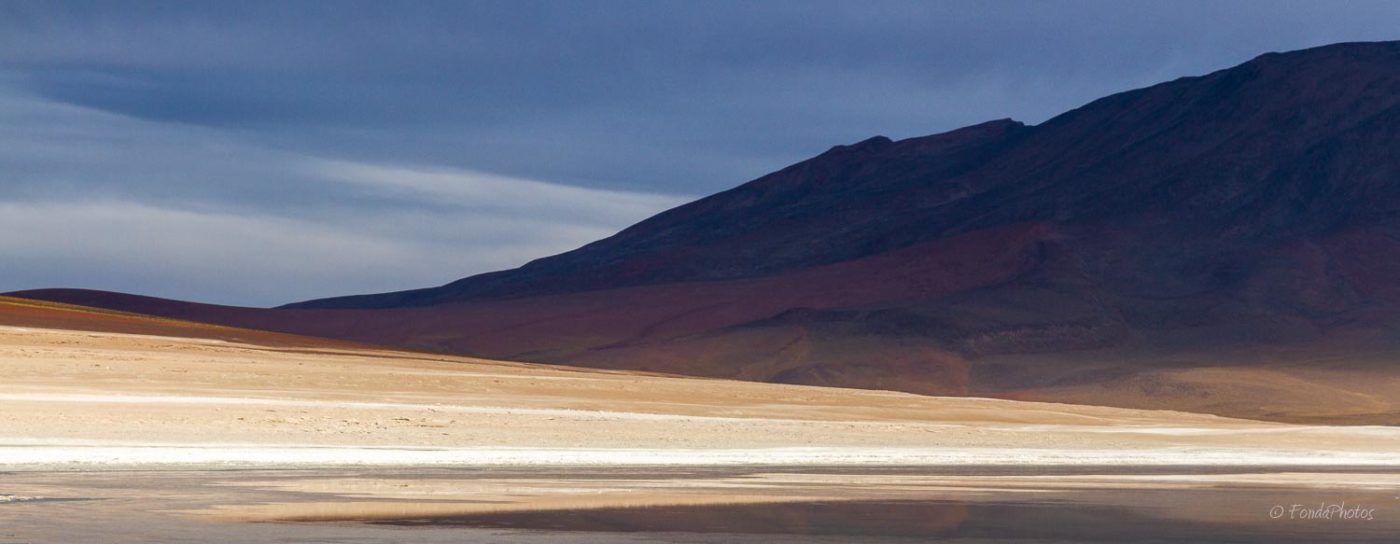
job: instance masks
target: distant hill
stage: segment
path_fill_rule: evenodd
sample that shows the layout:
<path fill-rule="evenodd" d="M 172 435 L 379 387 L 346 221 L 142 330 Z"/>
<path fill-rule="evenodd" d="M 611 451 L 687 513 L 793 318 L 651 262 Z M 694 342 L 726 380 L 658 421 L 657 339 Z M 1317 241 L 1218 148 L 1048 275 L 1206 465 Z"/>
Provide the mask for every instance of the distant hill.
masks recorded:
<path fill-rule="evenodd" d="M 1271 419 L 1400 423 L 1400 42 L 1341 44 L 1294 52 L 1265 54 L 1240 66 L 1106 97 L 1032 127 L 1007 119 L 900 142 L 878 137 L 832 150 L 738 187 L 657 215 L 604 240 L 512 270 L 477 275 L 436 288 L 308 301 L 273 310 L 232 309 L 80 291 L 28 291 L 27 296 L 200 320 L 502 358 L 773 381 L 1202 411 Z"/>

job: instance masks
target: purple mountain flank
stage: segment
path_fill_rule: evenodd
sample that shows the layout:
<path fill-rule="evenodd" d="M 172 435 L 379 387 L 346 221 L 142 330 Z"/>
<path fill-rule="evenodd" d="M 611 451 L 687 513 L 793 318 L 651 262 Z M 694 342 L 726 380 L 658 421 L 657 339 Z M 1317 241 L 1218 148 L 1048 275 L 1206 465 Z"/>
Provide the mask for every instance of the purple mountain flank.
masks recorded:
<path fill-rule="evenodd" d="M 24 296 L 291 332 L 522 360 L 810 384 L 1190 410 L 1272 419 L 1400 423 L 1400 42 L 1339 44 L 1295 52 L 1266 54 L 1236 67 L 1105 97 L 1033 127 L 1005 119 L 905 141 L 878 137 L 840 147 L 724 192 L 666 211 L 606 239 L 511 270 L 474 276 L 435 288 L 307 301 L 272 310 L 237 309 L 81 291 L 35 291 Z"/>

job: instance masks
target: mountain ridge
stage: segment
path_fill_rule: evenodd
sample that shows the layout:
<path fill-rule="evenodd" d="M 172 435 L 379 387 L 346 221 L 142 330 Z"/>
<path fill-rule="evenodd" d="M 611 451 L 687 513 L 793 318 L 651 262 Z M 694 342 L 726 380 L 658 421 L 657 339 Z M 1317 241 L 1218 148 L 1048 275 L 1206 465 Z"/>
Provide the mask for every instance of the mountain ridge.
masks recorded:
<path fill-rule="evenodd" d="M 1318 102 L 1316 89 L 1295 90 L 1284 105 L 1256 113 L 1235 95 L 1251 86 L 1281 87 L 1278 77 L 1310 84 L 1343 79 L 1329 63 L 1337 56 L 1361 62 L 1395 61 L 1398 49 L 1394 42 L 1337 45 L 1299 52 L 1266 54 L 1237 67 L 1111 95 L 1031 127 L 1009 120 L 991 121 L 935 135 L 894 141 L 879 136 L 831 150 L 745 184 L 662 213 L 600 241 L 566 253 L 533 261 L 519 269 L 470 277 L 436 288 L 410 291 L 401 304 L 421 305 L 476 298 L 494 298 L 656 283 L 748 277 L 863 256 L 966 230 L 1019 221 L 1054 220 L 1059 215 L 1086 215 L 1070 207 L 1067 194 L 1042 213 L 989 219 L 972 216 L 922 233 L 904 234 L 872 225 L 855 225 L 870 232 L 852 234 L 851 239 L 804 252 L 802 248 L 835 231 L 830 225 L 800 231 L 758 247 L 723 247 L 724 243 L 761 229 L 778 230 L 791 227 L 783 221 L 845 210 L 832 204 L 845 197 L 841 184 L 858 186 L 877 202 L 882 193 L 910 190 L 899 185 L 901 174 L 923 184 L 910 195 L 920 203 L 905 213 L 936 209 L 969 215 L 964 210 L 947 210 L 949 200 L 963 200 L 962 209 L 977 211 L 996 207 L 965 200 L 973 198 L 995 202 L 1015 201 L 1021 189 L 1007 180 L 1099 175 L 1100 167 L 1121 178 L 1132 178 L 1131 168 L 1153 167 L 1135 155 L 1162 133 L 1189 121 L 1219 132 L 1218 126 L 1250 126 L 1238 119 L 1252 113 L 1264 117 L 1259 128 L 1231 136 L 1258 138 L 1261 132 L 1287 130 L 1287 123 L 1308 123 L 1308 118 L 1295 113 Z M 1104 126 L 1121 126 L 1111 138 L 1064 138 L 1054 133 L 1083 125 Z M 294 303 L 287 307 L 354 307 L 354 301 L 374 300 L 371 295 Z M 1124 196 L 1114 197 L 1115 186 L 1109 180 L 1094 188 L 1101 208 L 1123 207 Z M 1212 151 L 1184 148 L 1175 163 Z M 744 222 L 735 209 L 765 220 Z M 686 247 L 686 251 L 657 251 L 666 244 Z M 706 261 L 689 268 L 678 262 L 687 259 Z M 992 170 L 970 180 L 969 170 Z M 1140 128 L 1166 124 L 1158 133 Z M 1125 155 L 1117 162 L 1105 149 Z M 776 198 L 802 206 L 773 204 Z M 1110 165 L 1097 165 L 1095 159 L 1109 159 Z M 1353 97 L 1350 103 L 1362 103 L 1364 97 Z M 1214 145 L 1231 145 L 1217 137 Z M 687 228 L 685 220 L 701 222 Z"/>

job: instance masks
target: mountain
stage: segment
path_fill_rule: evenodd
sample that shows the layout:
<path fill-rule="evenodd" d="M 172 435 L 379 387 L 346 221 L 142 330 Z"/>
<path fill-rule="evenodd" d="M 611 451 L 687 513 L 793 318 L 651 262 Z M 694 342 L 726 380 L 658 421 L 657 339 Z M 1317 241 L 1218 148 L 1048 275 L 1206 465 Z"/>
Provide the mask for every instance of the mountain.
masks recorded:
<path fill-rule="evenodd" d="M 512 270 L 474 276 L 436 288 L 308 301 L 273 310 L 236 309 L 78 291 L 28 292 L 25 296 L 199 320 L 501 358 L 784 382 L 1188 410 L 1273 419 L 1400 423 L 1400 112 L 1400 42 L 1341 44 L 1294 52 L 1265 54 L 1240 66 L 1106 97 L 1032 127 L 1006 119 L 898 142 L 880 136 L 841 147 L 729 190 L 659 214 L 604 240 Z"/>

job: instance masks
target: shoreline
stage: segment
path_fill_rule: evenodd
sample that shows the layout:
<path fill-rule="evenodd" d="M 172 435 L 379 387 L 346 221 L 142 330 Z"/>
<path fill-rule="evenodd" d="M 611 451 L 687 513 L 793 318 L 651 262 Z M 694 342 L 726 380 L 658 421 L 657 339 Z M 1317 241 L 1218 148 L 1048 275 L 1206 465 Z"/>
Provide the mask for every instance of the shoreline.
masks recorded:
<path fill-rule="evenodd" d="M 481 467 L 505 467 L 734 466 L 820 466 L 843 467 L 912 466 L 965 467 L 1041 466 L 1050 467 L 1099 466 L 1128 467 L 1327 467 L 1400 468 L 1400 456 L 1386 452 L 1194 447 L 1165 447 L 1140 449 L 991 448 L 890 448 L 800 447 L 702 449 L 660 448 L 449 447 L 232 444 L 112 443 L 86 441 L 10 440 L 0 445 L 0 470 L 23 471 L 141 468 L 213 469 L 218 468 L 324 468 L 349 466 L 466 468 Z"/>

